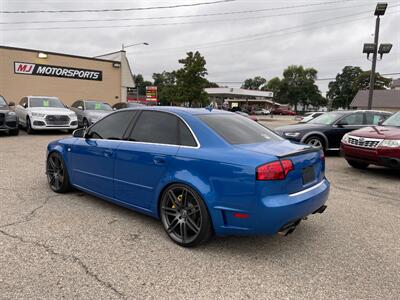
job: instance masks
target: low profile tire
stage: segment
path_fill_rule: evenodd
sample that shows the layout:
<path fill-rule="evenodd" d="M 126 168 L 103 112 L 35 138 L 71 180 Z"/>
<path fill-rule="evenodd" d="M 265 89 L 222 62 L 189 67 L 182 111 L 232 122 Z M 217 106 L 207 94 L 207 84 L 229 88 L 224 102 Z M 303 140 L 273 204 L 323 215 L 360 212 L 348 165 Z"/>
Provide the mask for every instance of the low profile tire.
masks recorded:
<path fill-rule="evenodd" d="M 13 129 L 9 131 L 9 134 L 13 136 L 15 136 L 19 135 L 19 129 L 17 128 L 15 129 Z"/>
<path fill-rule="evenodd" d="M 83 119 L 83 128 L 88 128 L 90 126 L 88 120 L 87 119 Z"/>
<path fill-rule="evenodd" d="M 365 163 L 353 160 L 347 160 L 348 164 L 352 167 L 357 169 L 361 169 L 364 170 L 368 168 L 369 164 L 367 163 Z"/>
<path fill-rule="evenodd" d="M 57 193 L 64 193 L 68 192 L 71 188 L 68 174 L 66 166 L 60 154 L 53 152 L 48 156 L 46 166 L 46 172 L 49 185 L 52 190 Z"/>
<path fill-rule="evenodd" d="M 325 144 L 322 138 L 317 136 L 310 136 L 312 137 L 308 137 L 305 141 L 305 145 L 306 144 L 310 145 L 314 147 L 318 147 L 324 150 L 325 152 Z"/>
<path fill-rule="evenodd" d="M 205 242 L 212 236 L 212 228 L 210 216 L 204 203 L 199 194 L 186 185 L 178 184 L 173 184 L 166 189 L 163 194 L 160 203 L 160 213 L 161 221 L 166 232 L 171 239 L 177 244 L 184 247 L 193 247 Z"/>
<path fill-rule="evenodd" d="M 32 129 L 31 124 L 30 118 L 27 118 L 26 123 L 26 130 L 27 134 L 33 134 L 34 130 Z"/>

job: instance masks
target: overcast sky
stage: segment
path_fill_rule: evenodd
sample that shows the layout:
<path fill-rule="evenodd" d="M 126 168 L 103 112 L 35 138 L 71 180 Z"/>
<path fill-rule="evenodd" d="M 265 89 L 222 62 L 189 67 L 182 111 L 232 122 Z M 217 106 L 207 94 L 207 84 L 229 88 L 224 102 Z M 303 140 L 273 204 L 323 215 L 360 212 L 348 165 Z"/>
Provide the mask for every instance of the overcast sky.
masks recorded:
<path fill-rule="evenodd" d="M 282 76 L 283 69 L 291 64 L 317 68 L 319 78 L 332 78 L 346 65 L 357 65 L 365 69 L 370 69 L 370 63 L 362 53 L 363 42 L 373 42 L 375 20 L 373 14 L 377 1 L 371 0 L 336 1 L 332 0 L 282 0 L 278 1 L 262 0 L 239 0 L 209 5 L 151 10 L 112 12 L 51 13 L 18 14 L 0 13 L 0 45 L 29 48 L 88 56 L 94 56 L 121 49 L 121 43 L 128 44 L 139 42 L 149 42 L 149 46 L 142 45 L 126 49 L 134 74 L 142 73 L 147 80 L 155 72 L 169 71 L 179 68 L 178 59 L 185 56 L 185 52 L 199 50 L 207 59 L 208 79 L 232 87 L 238 87 L 241 83 L 223 83 L 227 82 L 241 82 L 245 79 L 259 75 L 269 79 L 276 76 Z M 171 0 L 113 1 L 95 0 L 91 1 L 69 0 L 34 1 L 30 0 L 0 0 L 0 11 L 29 10 L 67 10 L 133 8 L 212 2 L 214 0 Z M 389 8 L 381 20 L 380 42 L 393 43 L 393 50 L 376 66 L 379 73 L 400 73 L 400 0 L 388 0 Z M 130 25 L 132 27 L 49 29 L 64 27 L 96 27 Z M 321 90 L 325 92 L 329 81 L 320 80 L 318 84 Z M 86 20 L 81 22 L 58 23 L 52 22 L 64 20 Z M 217 14 L 223 13 L 226 15 L 187 17 L 193 15 Z M 4 24 L 13 22 L 30 22 L 25 24 Z M 242 13 L 242 11 L 262 10 L 264 11 Z M 143 20 L 119 20 L 137 18 Z M 117 19 L 117 21 L 103 21 L 107 19 Z M 39 30 L 30 30 L 34 28 L 48 28 Z M 47 23 L 33 23 L 41 20 Z M 177 16 L 185 16 L 177 18 L 165 18 Z"/>

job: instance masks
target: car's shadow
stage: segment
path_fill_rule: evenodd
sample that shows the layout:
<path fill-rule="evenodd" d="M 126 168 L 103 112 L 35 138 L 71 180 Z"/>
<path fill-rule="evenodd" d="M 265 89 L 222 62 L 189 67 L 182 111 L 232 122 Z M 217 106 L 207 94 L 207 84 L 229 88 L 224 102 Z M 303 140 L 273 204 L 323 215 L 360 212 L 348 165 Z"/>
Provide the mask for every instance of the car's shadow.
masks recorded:
<path fill-rule="evenodd" d="M 254 256 L 257 252 L 264 257 L 266 254 L 278 255 L 282 255 L 280 251 L 284 251 L 286 256 L 291 253 L 295 254 L 301 248 L 305 251 L 314 244 L 323 229 L 321 226 L 317 226 L 315 222 L 303 221 L 297 228 L 294 233 L 286 237 L 281 236 L 277 234 L 272 236 L 231 236 L 223 237 L 213 235 L 209 241 L 194 248 L 187 248 L 188 251 L 205 251 L 210 254 L 222 252 L 227 253 L 227 251 L 233 255 L 238 255 L 245 254 Z M 172 242 L 166 234 L 160 221 L 151 217 L 96 197 L 79 191 L 70 194 L 85 201 L 91 201 L 93 205 L 109 210 L 116 219 L 120 219 L 124 222 L 129 222 L 130 218 L 135 223 L 132 227 L 138 229 L 138 223 L 147 230 L 141 230 L 144 239 L 145 237 L 144 232 L 150 232 L 155 233 L 160 241 L 167 242 L 173 247 L 180 247 Z M 114 220 L 108 223 L 109 226 L 113 226 Z"/>

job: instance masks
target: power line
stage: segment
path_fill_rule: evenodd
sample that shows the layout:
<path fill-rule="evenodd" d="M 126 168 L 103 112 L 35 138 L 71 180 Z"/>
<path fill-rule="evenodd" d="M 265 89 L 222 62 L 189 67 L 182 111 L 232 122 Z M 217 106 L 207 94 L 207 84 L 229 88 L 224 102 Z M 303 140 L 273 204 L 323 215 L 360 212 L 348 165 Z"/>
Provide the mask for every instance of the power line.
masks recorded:
<path fill-rule="evenodd" d="M 214 81 L 213 79 L 213 82 L 217 83 L 234 84 L 240 84 L 244 83 L 245 80 L 241 81 Z M 328 78 L 318 78 L 314 80 L 316 81 L 334 80 L 337 78 L 335 77 L 330 77 Z M 392 73 L 383 73 L 379 75 L 383 76 L 400 75 L 400 72 L 396 72 Z"/>
<path fill-rule="evenodd" d="M 53 27 L 15 28 L 9 29 L 1 29 L 0 31 L 25 31 L 48 30 L 55 30 L 78 29 L 95 29 L 118 28 L 145 27 L 164 26 L 189 25 L 192 24 L 219 22 L 225 22 L 241 20 L 256 19 L 272 17 L 290 15 L 295 13 L 290 13 L 288 14 L 273 15 L 268 16 L 250 17 L 230 19 L 216 20 L 205 21 L 183 22 L 166 23 L 144 24 L 116 25 L 94 26 L 75 26 L 67 27 L 69 26 Z M 341 16 L 310 23 L 307 24 L 313 24 L 342 18 L 351 17 L 358 15 L 369 13 L 372 11 L 370 10 L 366 10 L 358 13 Z M 264 34 L 257 34 L 255 35 L 246 36 L 246 38 L 255 36 Z M 298 26 L 288 27 L 291 28 L 298 28 Z M 390 8 L 396 7 L 395 5 Z"/>
<path fill-rule="evenodd" d="M 325 22 L 358 15 L 368 13 L 369 15 L 371 11 L 360 12 L 360 13 L 342 16 L 337 17 L 328 19 L 320 20 L 313 22 L 308 23 L 303 25 L 303 29 L 293 31 L 289 31 L 294 29 L 299 28 L 299 26 L 295 26 L 283 28 L 278 30 L 271 31 L 258 34 L 239 37 L 232 39 L 223 40 L 201 44 L 187 45 L 178 47 L 168 48 L 152 49 L 145 52 L 136 52 L 135 55 L 145 53 L 174 50 L 178 50 L 182 49 L 185 50 L 189 48 L 203 49 L 219 47 L 223 46 L 227 46 L 240 43 L 256 41 L 262 39 L 273 36 L 287 35 L 302 32 L 307 30 L 311 30 L 317 28 L 318 30 L 321 26 L 310 26 L 313 25 L 317 25 L 322 24 L 325 26 L 339 25 L 364 19 L 370 18 L 370 15 L 345 21 L 327 24 L 323 24 Z M 391 8 L 400 6 L 392 6 Z M 391 13 L 397 13 L 396 11 Z"/>
<path fill-rule="evenodd" d="M 366 6 L 366 4 L 354 6 L 324 9 L 301 11 L 269 15 L 261 16 L 254 16 L 231 19 L 223 19 L 200 21 L 183 22 L 165 23 L 136 24 L 116 25 L 81 26 L 70 26 L 46 27 L 20 28 L 4 29 L 0 31 L 18 31 L 47 30 L 70 29 L 84 29 L 117 28 L 140 27 L 167 26 L 181 25 L 198 24 L 218 23 L 222 22 L 237 21 L 245 20 L 264 19 L 268 18 L 286 16 L 304 14 L 310 14 L 318 12 L 329 11 Z M 51 23 L 55 23 L 66 22 L 64 21 L 36 21 L 38 22 L 32 21 L 29 22 L 23 21 L 19 22 L 0 22 L 0 24 L 14 24 Z M 125 20 L 123 19 L 110 19 L 107 21 L 120 21 Z M 101 22 L 106 20 L 89 20 L 92 21 Z M 69 20 L 75 22 L 83 22 L 85 21 L 73 20 Z M 125 19 L 126 20 L 136 20 L 134 19 Z M 173 17 L 165 17 L 168 18 L 175 18 Z M 148 19 L 154 19 L 153 17 Z"/>
<path fill-rule="evenodd" d="M 238 0 L 218 0 L 220 1 L 198 2 L 200 3 L 183 4 L 164 6 L 143 7 L 135 8 L 124 8 L 102 9 L 94 9 L 72 10 L 27 10 L 11 11 L 7 11 L 1 10 L 0 13 L 9 14 L 23 14 L 44 13 L 75 13 L 86 12 L 90 13 L 95 12 L 110 12 L 133 11 L 155 10 L 162 9 L 168 9 L 184 7 L 190 7 L 216 4 L 230 2 L 234 2 Z"/>
<path fill-rule="evenodd" d="M 346 2 L 355 1 L 353 0 L 341 0 L 339 1 L 334 1 L 319 3 L 290 6 L 279 7 L 250 10 L 235 11 L 231 12 L 213 13 L 201 14 L 187 15 L 169 16 L 149 17 L 127 18 L 98 19 L 80 19 L 76 20 L 72 19 L 68 20 L 48 20 L 44 21 L 42 20 L 36 21 L 32 20 L 28 21 L 22 21 L 0 22 L 0 24 L 28 24 L 55 23 L 70 23 L 93 22 L 103 22 L 126 21 L 131 21 L 154 20 L 173 19 L 190 18 L 231 15 L 244 14 L 264 12 L 269 11 L 290 9 L 308 7 L 320 5 L 325 5 Z M 369 6 L 371 4 L 362 4 L 360 5 L 351 6 L 343 7 L 341 6 L 334 9 L 345 9 L 349 8 L 365 6 Z M 327 9 L 315 10 L 315 12 L 323 11 L 327 10 L 331 10 L 331 8 Z"/>

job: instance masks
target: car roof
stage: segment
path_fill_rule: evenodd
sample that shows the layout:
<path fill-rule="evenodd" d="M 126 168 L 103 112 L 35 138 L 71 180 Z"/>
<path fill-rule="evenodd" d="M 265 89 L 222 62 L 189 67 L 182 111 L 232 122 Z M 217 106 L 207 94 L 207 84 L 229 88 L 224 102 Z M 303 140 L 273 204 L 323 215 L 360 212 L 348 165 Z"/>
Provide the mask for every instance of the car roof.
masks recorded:
<path fill-rule="evenodd" d="M 392 113 L 388 111 L 374 110 L 339 110 L 335 111 L 331 111 L 329 112 L 335 113 L 348 114 L 356 112 L 372 112 L 383 113 L 392 114 Z"/>
<path fill-rule="evenodd" d="M 228 112 L 223 110 L 203 108 L 188 108 L 184 107 L 168 106 L 146 106 L 144 107 L 136 107 L 128 108 L 126 109 L 133 110 L 141 110 L 160 111 L 169 112 L 179 114 L 181 113 L 186 114 L 194 115 L 215 114 L 231 114 L 231 112 Z"/>

